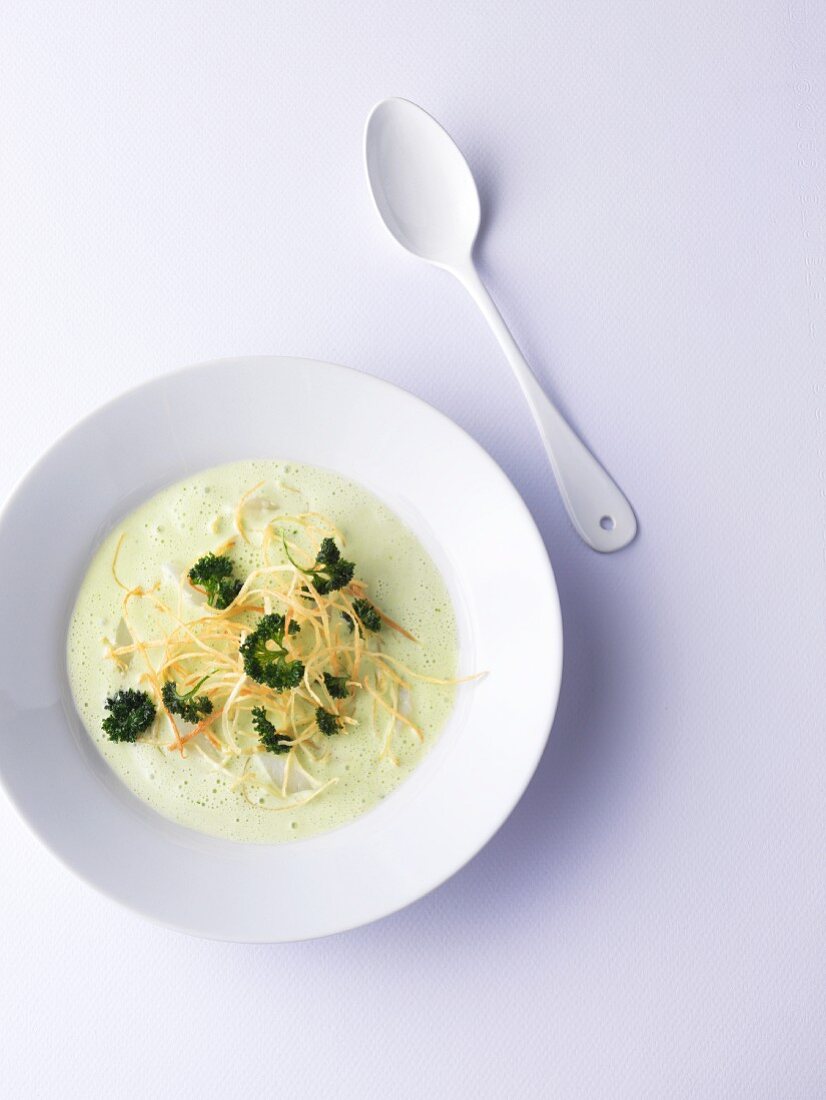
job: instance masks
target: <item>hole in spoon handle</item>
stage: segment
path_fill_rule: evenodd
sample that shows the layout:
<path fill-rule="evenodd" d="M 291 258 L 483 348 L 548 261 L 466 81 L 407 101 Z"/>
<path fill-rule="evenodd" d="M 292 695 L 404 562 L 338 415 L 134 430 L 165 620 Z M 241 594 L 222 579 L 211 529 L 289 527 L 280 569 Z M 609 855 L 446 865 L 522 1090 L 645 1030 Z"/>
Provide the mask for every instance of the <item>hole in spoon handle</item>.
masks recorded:
<path fill-rule="evenodd" d="M 637 531 L 637 522 L 633 510 L 624 495 L 608 474 L 541 391 L 535 382 L 537 394 L 529 399 L 568 514 L 575 528 L 586 543 L 599 552 L 607 553 L 622 549 L 634 539 Z"/>

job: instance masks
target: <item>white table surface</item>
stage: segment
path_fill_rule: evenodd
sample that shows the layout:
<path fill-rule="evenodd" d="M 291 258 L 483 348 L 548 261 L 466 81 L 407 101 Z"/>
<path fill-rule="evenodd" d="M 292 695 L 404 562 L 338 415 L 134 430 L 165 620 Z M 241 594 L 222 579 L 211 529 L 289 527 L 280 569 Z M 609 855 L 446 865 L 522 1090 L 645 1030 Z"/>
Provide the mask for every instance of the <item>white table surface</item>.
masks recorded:
<path fill-rule="evenodd" d="M 353 4 L 147 1 L 119 5 L 12 0 L 3 7 L 0 61 L 0 493 L 5 491 L 60 431 L 131 384 L 192 361 L 249 353 L 296 353 L 348 363 L 398 382 L 447 412 L 491 451 L 524 495 L 546 539 L 561 590 L 567 649 L 561 704 L 548 750 L 526 797 L 494 841 L 455 879 L 403 913 L 351 934 L 294 946 L 250 947 L 197 941 L 142 922 L 84 887 L 46 855 L 0 798 L 0 1094 L 16 1097 L 822 1097 L 826 1092 L 824 993 L 826 986 L 826 369 L 825 8 L 811 0 L 672 0 L 651 4 L 533 0 L 354 0 Z M 600 558 L 577 541 L 564 516 L 531 422 L 499 352 L 458 283 L 402 255 L 380 228 L 365 191 L 359 142 L 367 109 L 386 94 L 406 95 L 436 113 L 468 154 L 490 215 L 480 252 L 484 274 L 537 372 L 627 492 L 640 515 L 640 539 L 622 555 Z"/>

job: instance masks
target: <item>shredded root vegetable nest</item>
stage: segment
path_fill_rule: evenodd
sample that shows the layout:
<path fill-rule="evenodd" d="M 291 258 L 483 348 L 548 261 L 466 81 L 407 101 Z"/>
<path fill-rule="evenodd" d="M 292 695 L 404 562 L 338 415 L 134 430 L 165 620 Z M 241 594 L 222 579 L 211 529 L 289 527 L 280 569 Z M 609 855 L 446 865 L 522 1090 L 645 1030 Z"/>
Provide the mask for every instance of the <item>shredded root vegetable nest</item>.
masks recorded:
<path fill-rule="evenodd" d="M 157 706 L 156 720 L 139 742 L 153 744 L 161 751 L 200 755 L 255 807 L 271 810 L 293 809 L 318 797 L 339 779 L 323 777 L 331 740 L 317 725 L 319 708 L 334 717 L 338 729 L 333 736 L 344 737 L 358 724 L 353 713 L 360 694 L 369 696 L 377 757 L 398 764 L 393 745 L 399 735 L 424 740 L 423 732 L 405 712 L 404 698 L 413 680 L 444 685 L 463 682 L 424 676 L 383 650 L 382 630 L 394 631 L 416 643 L 416 639 L 370 600 L 381 621 L 382 632 L 359 627 L 354 601 L 368 599 L 368 586 L 355 576 L 345 586 L 322 595 L 310 570 L 324 538 L 333 538 L 344 548 L 344 536 L 320 513 L 277 514 L 260 530 L 250 532 L 244 510 L 260 484 L 242 495 L 235 510 L 235 531 L 256 552 L 259 563 L 247 576 L 232 602 L 223 611 L 192 602 L 204 594 L 189 580 L 190 562 L 178 578 L 178 593 L 172 607 L 160 598 L 160 579 L 150 587 L 128 585 L 118 574 L 118 559 L 124 536 L 119 539 L 112 563 L 112 576 L 123 591 L 122 616 L 129 643 L 109 646 L 107 656 L 122 670 L 137 656 L 142 663 L 140 681 Z M 301 660 L 305 669 L 298 685 L 280 692 L 248 676 L 240 648 L 263 616 L 274 612 L 284 616 L 286 661 Z M 182 695 L 207 677 L 199 690 L 210 699 L 212 710 L 195 723 L 184 722 L 164 705 L 163 683 L 175 680 Z M 147 601 L 169 629 L 158 637 L 141 638 L 130 614 L 134 601 Z M 263 708 L 286 747 L 277 753 L 266 751 L 253 724 L 253 708 Z M 325 681 L 325 673 L 346 682 L 346 696 L 333 698 Z M 230 554 L 236 538 L 215 547 L 214 554 Z"/>

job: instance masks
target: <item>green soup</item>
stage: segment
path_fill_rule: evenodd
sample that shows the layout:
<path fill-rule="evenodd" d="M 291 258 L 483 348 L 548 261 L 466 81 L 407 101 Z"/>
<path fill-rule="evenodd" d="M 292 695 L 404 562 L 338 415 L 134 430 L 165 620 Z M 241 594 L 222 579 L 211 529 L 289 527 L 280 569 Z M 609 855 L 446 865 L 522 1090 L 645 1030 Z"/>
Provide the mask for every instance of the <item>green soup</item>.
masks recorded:
<path fill-rule="evenodd" d="M 181 597 L 180 570 L 204 553 L 235 535 L 232 557 L 242 577 L 260 561 L 261 532 L 272 514 L 316 512 L 330 518 L 346 539 L 346 556 L 357 563 L 357 574 L 382 610 L 416 637 L 416 643 L 389 629 L 381 630 L 381 649 L 417 673 L 448 681 L 456 676 L 457 634 L 453 609 L 443 579 L 420 541 L 397 516 L 368 491 L 330 471 L 293 463 L 250 461 L 210 469 L 162 491 L 130 514 L 101 544 L 80 587 L 68 634 L 67 657 L 69 678 L 78 712 L 100 753 L 129 789 L 161 813 L 187 827 L 238 841 L 279 842 L 310 836 L 348 823 L 384 799 L 410 774 L 436 740 L 453 707 L 454 687 L 411 680 L 405 695 L 405 711 L 422 731 L 421 741 L 402 723 L 393 731 L 393 757 L 380 755 L 387 715 L 375 716 L 373 702 L 365 691 L 354 694 L 353 724 L 346 734 L 325 739 L 326 759 L 314 768 L 321 783 L 336 780 L 309 802 L 286 809 L 249 800 L 200 753 L 170 751 L 165 744 L 111 743 L 101 728 L 105 699 L 120 689 L 147 687 L 140 678 L 146 667 L 138 653 L 128 656 L 125 670 L 106 657 L 111 647 L 131 641 L 122 619 L 122 592 L 111 571 L 118 540 L 123 537 L 116 571 L 129 586 L 160 584 L 158 597 L 179 607 L 184 620 L 204 615 L 204 608 Z M 162 615 L 146 599 L 133 602 L 132 622 L 145 640 L 163 633 Z M 237 537 L 233 515 L 241 494 L 261 481 L 265 482 L 244 511 L 250 544 Z"/>

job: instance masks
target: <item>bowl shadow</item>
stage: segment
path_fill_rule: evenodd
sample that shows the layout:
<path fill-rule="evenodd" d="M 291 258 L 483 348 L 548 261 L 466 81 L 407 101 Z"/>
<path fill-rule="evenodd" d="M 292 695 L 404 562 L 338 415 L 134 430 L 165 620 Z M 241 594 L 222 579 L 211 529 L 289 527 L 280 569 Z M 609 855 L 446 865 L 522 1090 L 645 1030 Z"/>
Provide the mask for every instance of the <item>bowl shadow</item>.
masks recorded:
<path fill-rule="evenodd" d="M 416 919 L 419 944 L 421 930 L 431 928 L 435 939 L 450 933 L 448 926 L 487 925 L 491 931 L 513 922 L 520 909 L 519 920 L 530 919 L 538 906 L 546 917 L 587 871 L 592 852 L 600 847 L 606 825 L 630 790 L 620 780 L 631 760 L 630 746 L 615 734 L 629 728 L 625 708 L 623 636 L 605 628 L 605 592 L 600 584 L 594 585 L 592 552 L 578 546 L 564 556 L 556 553 L 554 563 L 563 611 L 565 662 L 559 704 L 549 741 L 533 779 L 512 814 L 484 849 L 448 882 L 410 908 L 374 927 L 377 934 L 395 937 L 394 924 Z"/>

